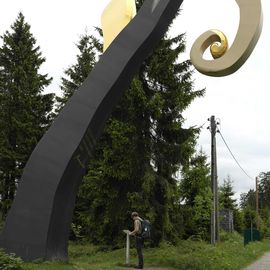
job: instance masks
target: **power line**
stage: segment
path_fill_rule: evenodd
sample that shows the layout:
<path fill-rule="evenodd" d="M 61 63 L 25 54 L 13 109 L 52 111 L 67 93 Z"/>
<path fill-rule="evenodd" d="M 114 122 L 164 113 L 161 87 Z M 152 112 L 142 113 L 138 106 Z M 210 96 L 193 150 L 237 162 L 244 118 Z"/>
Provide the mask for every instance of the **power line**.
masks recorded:
<path fill-rule="evenodd" d="M 204 127 L 204 125 L 208 122 L 205 122 L 205 123 L 199 126 L 198 128 L 200 129 Z"/>
<path fill-rule="evenodd" d="M 246 176 L 252 180 L 254 180 L 253 178 L 249 176 L 245 170 L 244 170 L 235 157 L 232 152 L 225 140 L 221 132 L 220 131 L 219 129 L 218 132 L 220 135 L 223 141 L 231 155 L 239 167 L 243 172 Z"/>

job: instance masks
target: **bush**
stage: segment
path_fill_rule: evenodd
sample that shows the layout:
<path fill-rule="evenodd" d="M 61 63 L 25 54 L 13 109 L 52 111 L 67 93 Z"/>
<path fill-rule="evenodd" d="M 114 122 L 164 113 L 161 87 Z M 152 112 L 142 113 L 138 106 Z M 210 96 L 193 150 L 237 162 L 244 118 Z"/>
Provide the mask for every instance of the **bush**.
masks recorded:
<path fill-rule="evenodd" d="M 223 230 L 221 230 L 220 233 L 220 241 L 223 242 L 243 242 L 243 235 L 242 235 L 235 231 L 231 232 L 227 232 Z"/>
<path fill-rule="evenodd" d="M 23 263 L 21 259 L 14 256 L 16 255 L 12 254 L 9 254 L 11 255 L 6 254 L 3 250 L 0 249 L 0 269 L 3 270 L 21 270 L 23 269 L 22 264 Z"/>

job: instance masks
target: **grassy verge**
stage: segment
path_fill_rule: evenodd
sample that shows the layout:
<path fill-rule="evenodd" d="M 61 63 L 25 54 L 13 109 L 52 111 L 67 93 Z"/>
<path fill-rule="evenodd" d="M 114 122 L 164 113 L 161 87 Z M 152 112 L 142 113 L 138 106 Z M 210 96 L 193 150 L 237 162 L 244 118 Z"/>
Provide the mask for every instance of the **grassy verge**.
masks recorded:
<path fill-rule="evenodd" d="M 144 252 L 146 267 L 163 267 L 164 269 L 203 270 L 239 270 L 246 266 L 258 258 L 266 252 L 270 250 L 270 241 L 255 242 L 244 247 L 242 238 L 238 236 L 234 236 L 215 246 L 212 246 L 203 242 L 183 241 L 176 247 L 163 243 L 159 248 L 149 249 L 145 249 Z M 89 245 L 82 245 L 70 244 L 70 259 L 68 263 L 55 262 L 31 263 L 24 263 L 24 269 L 31 270 L 91 270 L 124 270 L 123 264 L 125 261 L 125 249 L 105 252 L 99 251 L 99 248 Z M 136 252 L 133 248 L 131 251 L 131 263 L 136 264 Z"/>

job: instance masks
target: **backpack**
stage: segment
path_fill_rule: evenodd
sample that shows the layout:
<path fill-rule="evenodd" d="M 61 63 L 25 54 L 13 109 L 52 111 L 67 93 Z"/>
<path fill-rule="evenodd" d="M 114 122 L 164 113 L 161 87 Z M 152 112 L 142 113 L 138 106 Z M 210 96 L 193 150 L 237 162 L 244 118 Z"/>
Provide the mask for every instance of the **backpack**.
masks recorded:
<path fill-rule="evenodd" d="M 151 235 L 151 225 L 149 221 L 147 220 L 142 220 L 141 223 L 141 237 L 144 239 L 150 239 Z"/>

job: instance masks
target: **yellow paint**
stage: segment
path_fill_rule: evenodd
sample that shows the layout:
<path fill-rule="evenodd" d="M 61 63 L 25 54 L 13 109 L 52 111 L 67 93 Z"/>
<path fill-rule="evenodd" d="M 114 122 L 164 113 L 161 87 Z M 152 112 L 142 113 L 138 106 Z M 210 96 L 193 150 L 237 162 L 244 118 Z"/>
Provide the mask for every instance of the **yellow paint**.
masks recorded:
<path fill-rule="evenodd" d="M 111 0 L 107 7 L 105 9 L 102 14 L 101 21 L 101 22 L 103 33 L 104 42 L 103 51 L 105 51 L 117 36 L 135 16 L 136 14 L 136 9 L 135 0 Z"/>

